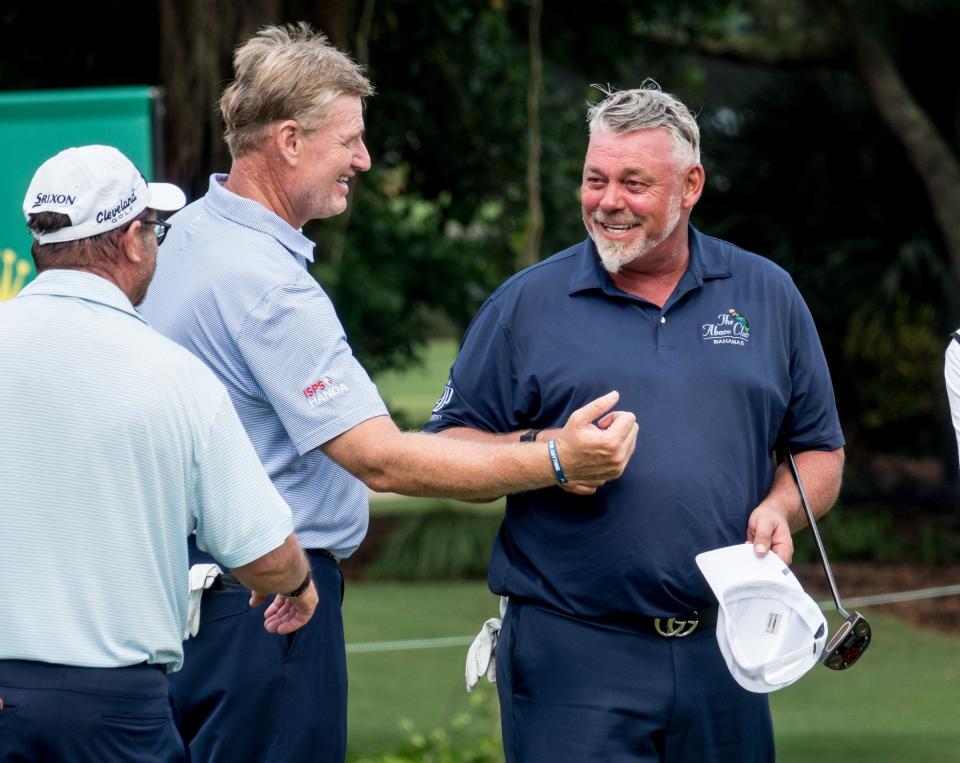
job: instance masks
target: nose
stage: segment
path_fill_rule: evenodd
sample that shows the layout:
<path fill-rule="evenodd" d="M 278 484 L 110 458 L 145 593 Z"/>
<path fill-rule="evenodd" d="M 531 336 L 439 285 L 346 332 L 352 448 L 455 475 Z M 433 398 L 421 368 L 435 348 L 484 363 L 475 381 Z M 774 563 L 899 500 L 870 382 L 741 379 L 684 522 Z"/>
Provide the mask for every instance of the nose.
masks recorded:
<path fill-rule="evenodd" d="M 363 140 L 361 139 L 358 147 L 353 158 L 352 166 L 359 171 L 368 171 L 372 164 L 370 156 Z"/>
<path fill-rule="evenodd" d="M 611 182 L 606 184 L 598 204 L 598 208 L 605 213 L 616 211 L 624 208 L 623 200 L 618 183 Z"/>

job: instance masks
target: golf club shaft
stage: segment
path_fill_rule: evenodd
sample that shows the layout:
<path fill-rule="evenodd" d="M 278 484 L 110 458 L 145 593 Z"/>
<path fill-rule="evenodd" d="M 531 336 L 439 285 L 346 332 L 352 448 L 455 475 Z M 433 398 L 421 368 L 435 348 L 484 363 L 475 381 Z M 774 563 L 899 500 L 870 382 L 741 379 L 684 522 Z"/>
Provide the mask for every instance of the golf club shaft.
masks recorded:
<path fill-rule="evenodd" d="M 845 618 L 850 617 L 842 605 L 839 594 L 826 553 L 819 532 L 814 515 L 810 507 L 793 455 L 789 449 L 785 449 L 788 466 L 797 485 L 800 494 L 801 502 L 816 544 L 823 568 L 827 578 L 838 613 Z"/>

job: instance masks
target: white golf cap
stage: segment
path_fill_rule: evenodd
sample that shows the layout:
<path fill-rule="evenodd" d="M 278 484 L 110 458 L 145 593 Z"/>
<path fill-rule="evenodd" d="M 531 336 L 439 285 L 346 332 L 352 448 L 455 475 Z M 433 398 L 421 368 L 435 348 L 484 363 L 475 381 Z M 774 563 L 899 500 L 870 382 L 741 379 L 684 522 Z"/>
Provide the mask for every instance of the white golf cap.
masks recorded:
<path fill-rule="evenodd" d="M 185 194 L 177 186 L 166 183 L 148 183 L 134 164 L 114 147 L 91 145 L 77 148 L 68 148 L 45 161 L 35 173 L 23 202 L 24 215 L 46 212 L 57 212 L 69 216 L 72 225 L 47 233 L 33 234 L 41 244 L 78 240 L 104 233 L 126 224 L 148 207 L 164 212 L 179 210 L 186 202 Z"/>
<path fill-rule="evenodd" d="M 719 606 L 716 634 L 720 650 L 733 677 L 744 688 L 755 693 L 767 693 L 784 687 L 796 681 L 818 662 L 827 640 L 827 623 L 823 613 L 802 587 L 790 569 L 772 551 L 761 557 L 756 554 L 752 544 L 746 543 L 697 554 L 696 562 L 717 598 Z"/>

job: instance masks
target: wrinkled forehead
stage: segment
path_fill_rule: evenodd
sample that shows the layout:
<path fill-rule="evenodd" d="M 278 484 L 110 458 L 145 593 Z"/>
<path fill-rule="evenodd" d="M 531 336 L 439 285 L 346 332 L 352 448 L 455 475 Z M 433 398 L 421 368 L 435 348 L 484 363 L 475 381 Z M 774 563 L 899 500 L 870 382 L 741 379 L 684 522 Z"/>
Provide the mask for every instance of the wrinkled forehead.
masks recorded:
<path fill-rule="evenodd" d="M 607 173 L 642 172 L 655 172 L 674 168 L 680 164 L 675 138 L 668 130 L 659 127 L 620 133 L 604 130 L 597 130 L 590 136 L 584 162 L 584 169 Z"/>

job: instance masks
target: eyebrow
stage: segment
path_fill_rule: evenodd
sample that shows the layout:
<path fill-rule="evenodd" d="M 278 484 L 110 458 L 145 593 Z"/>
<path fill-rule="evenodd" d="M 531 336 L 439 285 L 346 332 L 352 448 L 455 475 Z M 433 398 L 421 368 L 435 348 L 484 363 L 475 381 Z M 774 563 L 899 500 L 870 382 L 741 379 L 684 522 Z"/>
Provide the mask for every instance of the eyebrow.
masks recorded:
<path fill-rule="evenodd" d="M 633 167 L 628 167 L 617 173 L 619 177 L 623 177 L 636 176 L 643 179 L 649 180 L 653 180 L 654 176 L 642 169 Z M 595 173 L 600 175 L 607 176 L 608 174 L 599 168 L 592 165 L 584 165 L 584 173 Z"/>

